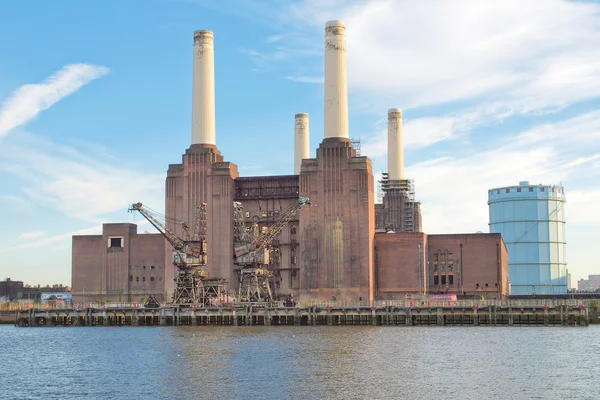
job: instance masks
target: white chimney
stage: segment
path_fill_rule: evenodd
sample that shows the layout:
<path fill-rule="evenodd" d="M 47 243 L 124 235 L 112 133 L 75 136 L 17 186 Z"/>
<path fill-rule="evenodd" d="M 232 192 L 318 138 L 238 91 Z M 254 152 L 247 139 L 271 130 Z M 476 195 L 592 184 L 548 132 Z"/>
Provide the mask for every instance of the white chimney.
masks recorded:
<path fill-rule="evenodd" d="M 215 123 L 215 98 L 214 75 L 214 41 L 213 32 L 208 30 L 194 31 L 193 81 L 192 106 L 192 144 L 216 144 Z"/>
<path fill-rule="evenodd" d="M 404 164 L 403 143 L 402 120 L 402 111 L 398 108 L 393 108 L 388 110 L 388 180 L 404 180 Z"/>
<path fill-rule="evenodd" d="M 304 113 L 295 115 L 295 131 L 294 135 L 295 139 L 294 141 L 295 145 L 294 158 L 294 175 L 299 175 L 301 168 L 302 160 L 306 158 L 310 158 L 309 143 L 309 125 L 308 114 Z"/>
<path fill-rule="evenodd" d="M 325 87 L 324 134 L 324 138 L 349 138 L 348 127 L 348 98 L 346 58 L 346 47 L 345 24 L 340 21 L 330 21 L 326 23 L 325 33 L 325 72 L 324 83 Z"/>

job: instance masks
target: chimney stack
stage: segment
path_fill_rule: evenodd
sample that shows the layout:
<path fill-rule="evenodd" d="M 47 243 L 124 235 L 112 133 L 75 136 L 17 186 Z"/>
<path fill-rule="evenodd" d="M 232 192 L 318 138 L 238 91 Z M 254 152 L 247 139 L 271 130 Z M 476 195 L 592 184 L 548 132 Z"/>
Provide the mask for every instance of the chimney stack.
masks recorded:
<path fill-rule="evenodd" d="M 295 139 L 294 141 L 295 145 L 294 158 L 294 174 L 299 175 L 301 168 L 302 160 L 306 158 L 310 158 L 309 143 L 309 125 L 308 114 L 305 113 L 295 114 L 295 131 L 294 135 Z"/>
<path fill-rule="evenodd" d="M 348 127 L 348 97 L 346 59 L 346 45 L 345 24 L 340 21 L 330 21 L 326 23 L 325 33 L 325 70 L 324 83 L 325 87 L 324 138 L 349 138 Z"/>
<path fill-rule="evenodd" d="M 402 111 L 398 108 L 393 108 L 388 110 L 388 180 L 404 180 L 404 163 L 403 144 L 402 121 Z"/>
<path fill-rule="evenodd" d="M 192 144 L 205 144 L 216 145 L 215 122 L 215 98 L 214 75 L 214 39 L 213 32 L 208 30 L 194 31 L 193 81 L 192 106 Z"/>

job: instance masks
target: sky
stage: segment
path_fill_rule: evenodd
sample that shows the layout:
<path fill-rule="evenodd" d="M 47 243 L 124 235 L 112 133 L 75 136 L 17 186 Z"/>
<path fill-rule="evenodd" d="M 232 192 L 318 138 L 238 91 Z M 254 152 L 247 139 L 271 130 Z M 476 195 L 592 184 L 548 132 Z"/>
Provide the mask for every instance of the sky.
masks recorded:
<path fill-rule="evenodd" d="M 237 163 L 241 176 L 293 174 L 293 138 L 295 113 L 309 113 L 312 157 L 323 138 L 323 69 L 324 23 L 329 20 L 344 20 L 347 31 L 350 136 L 361 141 L 361 153 L 371 158 L 376 179 L 386 170 L 387 109 L 403 109 L 406 175 L 415 181 L 417 199 L 421 202 L 424 231 L 430 234 L 488 232 L 487 189 L 529 182 L 566 186 L 567 259 L 573 287 L 577 280 L 600 272 L 595 246 L 600 233 L 600 103 L 600 2 L 549 0 L 466 1 L 338 0 L 259 1 L 145 0 L 86 2 L 67 0 L 59 2 L 5 0 L 0 6 L 0 276 L 35 284 L 71 284 L 71 236 L 101 233 L 102 222 L 131 222 L 140 224 L 139 232 L 152 231 L 139 216 L 127 212 L 128 205 L 140 201 L 158 210 L 164 209 L 164 181 L 169 163 L 178 163 L 191 142 L 191 103 L 193 31 L 203 29 L 214 30 L 215 52 L 217 145 L 227 161 Z"/>

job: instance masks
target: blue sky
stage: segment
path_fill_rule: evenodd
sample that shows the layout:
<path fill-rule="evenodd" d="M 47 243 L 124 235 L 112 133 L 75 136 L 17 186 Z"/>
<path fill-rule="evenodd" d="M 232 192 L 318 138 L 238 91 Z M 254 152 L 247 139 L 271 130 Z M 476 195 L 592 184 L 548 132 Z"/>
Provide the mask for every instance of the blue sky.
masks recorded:
<path fill-rule="evenodd" d="M 260 1 L 142 0 L 90 2 L 0 1 L 0 217 L 0 275 L 34 284 L 70 283 L 71 235 L 100 233 L 101 222 L 140 222 L 140 217 L 127 213 L 127 205 L 140 200 L 157 210 L 164 207 L 164 180 L 168 164 L 179 162 L 191 139 L 191 95 L 193 30 L 211 29 L 215 36 L 217 145 L 227 160 L 237 163 L 242 176 L 293 173 L 294 113 L 309 112 L 312 156 L 323 137 L 323 24 L 330 19 L 343 19 L 347 25 L 350 135 L 361 139 L 363 155 L 371 156 L 377 176 L 386 168 L 386 109 L 402 107 L 404 120 L 406 174 L 415 180 L 427 234 L 488 231 L 487 189 L 529 180 L 533 183 L 565 184 L 569 270 L 575 280 L 600 271 L 594 249 L 600 233 L 600 214 L 597 208 L 600 189 L 600 3 L 548 0 L 542 2 L 418 1 Z"/>

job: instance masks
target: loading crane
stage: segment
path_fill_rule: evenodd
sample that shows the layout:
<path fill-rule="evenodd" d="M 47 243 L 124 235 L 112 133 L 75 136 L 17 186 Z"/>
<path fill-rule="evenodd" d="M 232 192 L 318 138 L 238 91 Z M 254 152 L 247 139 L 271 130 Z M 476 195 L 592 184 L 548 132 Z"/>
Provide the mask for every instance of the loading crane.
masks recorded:
<path fill-rule="evenodd" d="M 234 263 L 240 267 L 239 278 L 240 278 L 239 295 L 240 300 L 254 302 L 270 302 L 273 298 L 270 283 L 272 271 L 265 267 L 269 262 L 270 248 L 274 239 L 305 205 L 311 205 L 310 198 L 300 197 L 298 202 L 285 209 L 278 220 L 264 232 L 259 233 L 256 221 L 250 229 L 246 229 L 244 218 L 243 205 L 239 202 L 234 202 Z"/>
<path fill-rule="evenodd" d="M 172 261 L 177 270 L 175 290 L 171 301 L 175 304 L 206 304 L 210 302 L 210 298 L 221 296 L 224 292 L 225 279 L 208 279 L 208 275 L 204 268 L 207 264 L 207 246 L 206 241 L 207 227 L 206 222 L 207 218 L 207 203 L 200 203 L 196 208 L 192 227 L 183 221 L 172 221 L 181 223 L 183 238 L 176 234 L 166 227 L 166 217 L 138 202 L 133 204 L 128 211 L 137 211 L 145 217 L 165 238 L 172 245 Z"/>

